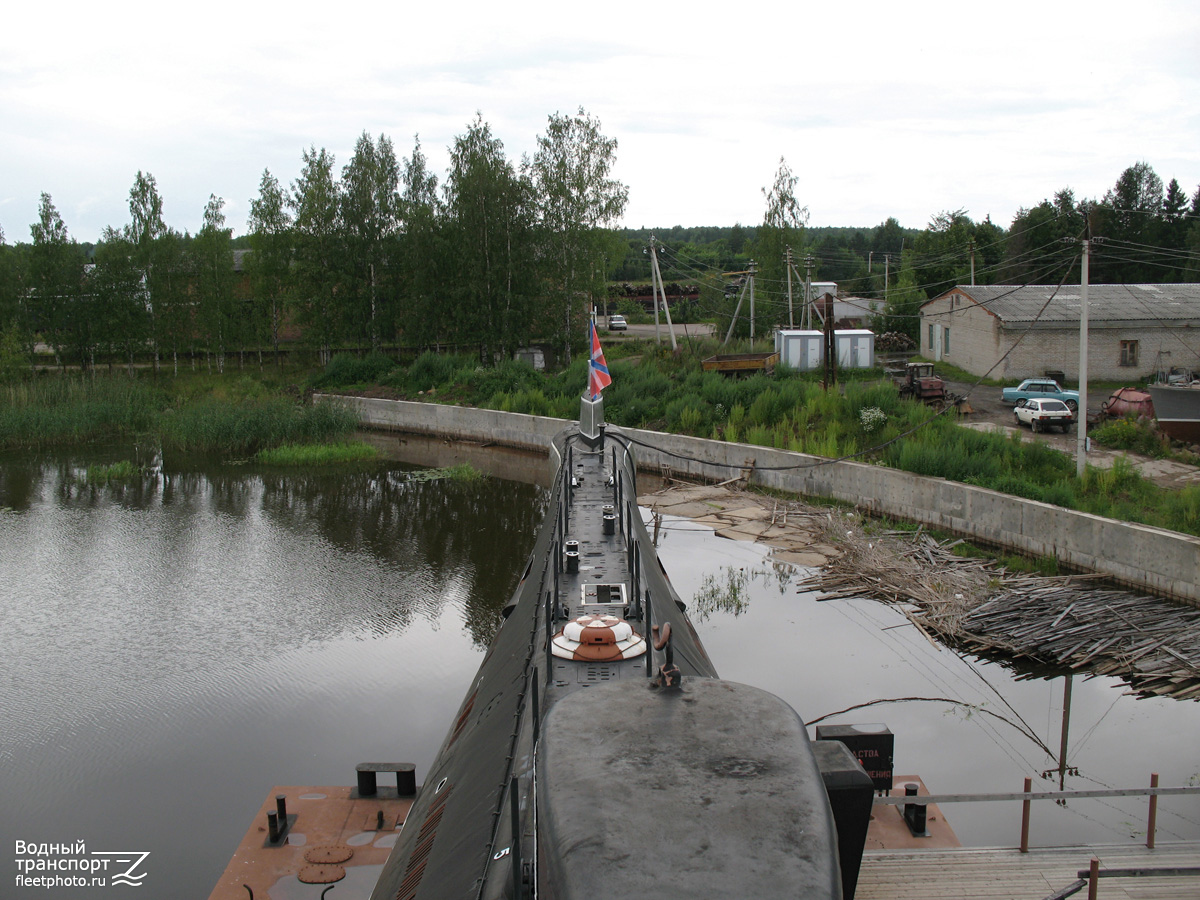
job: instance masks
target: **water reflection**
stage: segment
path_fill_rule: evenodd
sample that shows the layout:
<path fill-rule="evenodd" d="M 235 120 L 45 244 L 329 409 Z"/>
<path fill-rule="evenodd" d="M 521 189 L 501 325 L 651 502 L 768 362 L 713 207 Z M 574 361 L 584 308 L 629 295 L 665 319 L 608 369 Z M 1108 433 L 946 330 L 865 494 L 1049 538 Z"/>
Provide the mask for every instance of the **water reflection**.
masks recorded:
<path fill-rule="evenodd" d="M 130 457 L 116 448 L 93 457 L 69 454 L 0 459 L 0 653 L 6 661 L 0 691 L 0 832 L 46 841 L 74 838 L 152 850 L 161 881 L 140 890 L 143 897 L 175 897 L 166 878 L 207 894 L 271 784 L 350 784 L 355 761 L 404 758 L 426 771 L 491 637 L 542 519 L 547 497 L 539 487 L 492 478 L 480 483 L 412 481 L 401 463 L 297 473 L 228 466 L 196 469 L 148 456 L 144 476 L 123 488 L 80 486 L 87 464 Z M 777 692 L 807 719 L 879 698 L 946 695 L 976 707 L 999 702 L 978 671 L 1056 748 L 1061 722 L 1058 683 L 1016 680 L 1008 670 L 934 649 L 896 611 L 865 600 L 818 603 L 753 545 L 720 539 L 703 527 L 669 518 L 658 530 L 664 563 L 722 677 Z M 1110 681 L 1095 679 L 1075 684 L 1069 762 L 1093 780 L 1122 786 L 1141 782 L 1151 768 L 1176 785 L 1196 774 L 1200 705 L 1123 697 Z M 897 733 L 897 765 L 941 792 L 1019 790 L 1023 778 L 1056 762 L 979 716 L 947 715 L 944 705 L 908 703 L 870 713 Z M 1014 844 L 1019 813 L 954 807 L 953 824 L 968 844 Z M 429 463 L 477 462 L 532 473 L 544 470 L 542 459 L 430 442 L 416 449 Z M 1102 824 L 1038 812 L 1034 839 L 1112 840 L 1112 810 L 1086 808 Z M 1171 800 L 1160 815 L 1173 836 L 1200 836 L 1197 800 Z M 173 831 L 156 824 L 149 812 L 167 810 L 187 825 Z M 706 578 L 712 581 L 713 601 L 704 601 Z"/>
<path fill-rule="evenodd" d="M 544 510 L 546 496 L 536 487 L 494 480 L 419 482 L 393 464 L 298 475 L 238 471 L 180 472 L 150 470 L 127 484 L 88 485 L 76 457 L 15 458 L 0 467 L 0 581 L 6 625 L 0 643 L 9 677 L 0 686 L 0 758 L 7 759 L 44 742 L 51 733 L 79 734 L 118 710 L 153 711 L 158 704 L 179 705 L 190 719 L 219 713 L 229 694 L 266 695 L 279 687 L 282 669 L 262 673 L 260 664 L 311 644 L 401 634 L 419 620 L 438 624 L 449 611 L 478 650 L 489 645 Z"/>

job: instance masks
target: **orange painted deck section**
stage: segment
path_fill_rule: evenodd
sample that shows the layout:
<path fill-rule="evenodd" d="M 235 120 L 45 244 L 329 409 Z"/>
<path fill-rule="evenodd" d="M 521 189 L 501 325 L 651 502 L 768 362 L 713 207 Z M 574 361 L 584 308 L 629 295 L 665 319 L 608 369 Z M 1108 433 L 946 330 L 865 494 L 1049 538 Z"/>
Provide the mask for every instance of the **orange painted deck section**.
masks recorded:
<path fill-rule="evenodd" d="M 865 852 L 884 850 L 925 850 L 957 848 L 962 846 L 937 804 L 927 806 L 926 837 L 913 836 L 903 819 L 901 806 L 876 804 L 873 808 L 865 846 Z M 909 783 L 918 784 L 918 796 L 928 796 L 929 792 L 919 776 L 903 775 L 892 778 L 894 786 L 889 796 L 905 796 L 904 786 Z"/>
<path fill-rule="evenodd" d="M 276 786 L 268 793 L 228 866 L 210 895 L 210 900 L 250 900 L 249 885 L 256 900 L 272 897 L 281 900 L 319 898 L 329 883 L 304 883 L 299 877 L 304 869 L 307 877 L 336 878 L 339 868 L 345 871 L 329 897 L 344 900 L 369 897 L 413 801 L 412 797 L 399 798 L 395 788 L 379 787 L 377 796 L 360 798 L 353 787 Z M 290 825 L 282 841 L 275 845 L 268 843 L 267 813 L 276 809 L 276 794 L 285 794 Z M 321 864 L 310 859 L 322 856 L 315 848 L 333 848 L 324 856 L 344 856 L 347 850 L 354 852 L 350 859 L 318 869 Z M 379 813 L 383 813 L 383 829 L 378 829 Z"/>

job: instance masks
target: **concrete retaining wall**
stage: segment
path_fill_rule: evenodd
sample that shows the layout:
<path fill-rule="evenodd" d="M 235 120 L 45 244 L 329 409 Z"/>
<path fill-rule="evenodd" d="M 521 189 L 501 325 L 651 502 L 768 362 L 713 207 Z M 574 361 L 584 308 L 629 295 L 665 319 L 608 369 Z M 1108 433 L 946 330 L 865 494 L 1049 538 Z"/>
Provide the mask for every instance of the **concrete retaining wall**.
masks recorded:
<path fill-rule="evenodd" d="M 768 448 L 632 429 L 621 429 L 640 444 L 636 452 L 641 466 L 659 471 L 665 465 L 677 473 L 718 481 L 733 477 L 739 469 L 752 466 L 754 483 L 802 495 L 835 499 L 873 513 L 924 524 L 996 546 L 1054 558 L 1074 569 L 1100 573 L 1128 586 L 1200 605 L 1200 538 L 1156 528 L 1117 521 L 954 482 L 856 462 L 829 462 L 818 457 Z M 364 426 L 494 443 L 527 449 L 548 449 L 551 439 L 565 424 L 562 420 L 495 411 L 410 402 L 340 397 L 356 407 Z"/>

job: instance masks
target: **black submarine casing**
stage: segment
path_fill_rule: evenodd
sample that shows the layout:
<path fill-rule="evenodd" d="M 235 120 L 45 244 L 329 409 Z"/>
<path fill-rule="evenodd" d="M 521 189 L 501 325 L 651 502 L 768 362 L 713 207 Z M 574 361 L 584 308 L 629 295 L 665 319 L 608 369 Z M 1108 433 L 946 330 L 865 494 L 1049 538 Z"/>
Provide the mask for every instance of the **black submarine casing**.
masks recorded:
<path fill-rule="evenodd" d="M 372 894 L 372 900 L 536 898 L 564 900 L 676 897 L 841 898 L 837 838 L 826 793 L 802 720 L 785 702 L 760 689 L 720 680 L 663 569 L 639 515 L 632 448 L 619 431 L 602 426 L 602 409 L 584 400 L 584 428 L 570 427 L 554 440 L 557 470 L 546 520 L 496 636 L 470 686 Z M 626 658 L 600 661 L 554 655 L 551 647 L 582 614 L 619 618 L 643 644 Z M 659 687 L 668 658 L 682 684 Z M 580 551 L 567 566 L 564 546 L 576 542 Z M 658 650 L 653 646 L 669 629 L 671 639 Z"/>

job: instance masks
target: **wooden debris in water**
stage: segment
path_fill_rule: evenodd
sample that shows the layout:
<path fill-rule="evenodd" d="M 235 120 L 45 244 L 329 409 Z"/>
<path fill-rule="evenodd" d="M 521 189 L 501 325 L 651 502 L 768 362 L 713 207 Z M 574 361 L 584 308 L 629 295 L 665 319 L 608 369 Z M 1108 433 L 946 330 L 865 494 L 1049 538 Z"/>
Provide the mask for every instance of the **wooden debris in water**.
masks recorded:
<path fill-rule="evenodd" d="M 992 561 L 955 556 L 953 550 L 962 541 L 940 542 L 925 534 L 895 531 L 866 536 L 839 514 L 829 513 L 826 529 L 844 552 L 802 584 L 800 590 L 818 590 L 817 601 L 862 597 L 898 605 L 917 629 L 970 651 L 1024 658 L 1044 665 L 1124 678 L 1139 693 L 1200 700 L 1200 610 L 1153 597 L 1097 586 L 1098 576 L 1047 577 L 1012 573 Z"/>
<path fill-rule="evenodd" d="M 1082 586 L 1046 584 L 1044 579 L 1007 579 L 1002 590 L 965 617 L 963 643 L 973 649 L 990 649 L 986 635 L 1002 634 L 1013 655 L 1078 670 L 1085 669 L 1092 675 L 1116 675 L 1126 680 L 1139 692 L 1200 700 L 1200 611 L 1150 596 L 1141 596 L 1123 591 Z"/>

